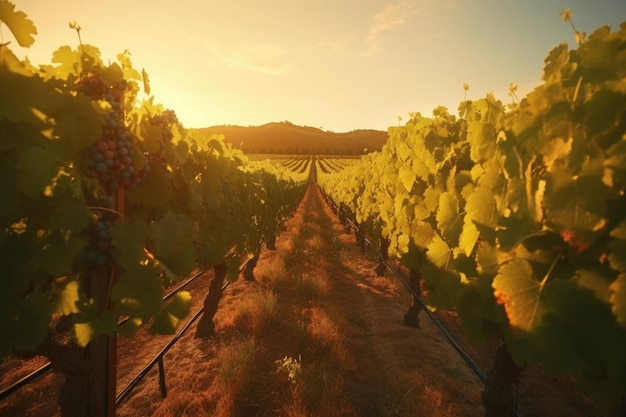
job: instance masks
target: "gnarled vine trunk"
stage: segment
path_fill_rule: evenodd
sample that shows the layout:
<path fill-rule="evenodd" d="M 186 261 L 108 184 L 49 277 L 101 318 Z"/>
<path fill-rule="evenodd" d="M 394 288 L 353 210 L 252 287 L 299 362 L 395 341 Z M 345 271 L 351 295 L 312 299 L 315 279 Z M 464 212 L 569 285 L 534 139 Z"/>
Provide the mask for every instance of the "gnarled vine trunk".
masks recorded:
<path fill-rule="evenodd" d="M 365 234 L 361 231 L 360 225 L 355 220 L 355 225 L 356 223 L 357 227 L 355 231 L 355 235 L 356 241 L 359 247 L 362 252 L 365 252 L 366 248 L 366 238 Z"/>
<path fill-rule="evenodd" d="M 255 254 L 246 264 L 243 271 L 243 276 L 246 281 L 254 281 L 255 279 L 254 274 L 254 270 L 258 262 L 260 255 L 260 251 L 259 251 L 255 253 Z"/>
<path fill-rule="evenodd" d="M 421 279 L 421 276 L 418 270 L 411 269 L 409 273 L 408 282 L 409 286 L 414 294 L 411 294 L 411 302 L 409 307 L 403 318 L 403 323 L 408 326 L 413 327 L 419 327 L 420 320 L 419 317 L 419 313 L 423 308 L 421 303 L 415 295 L 421 295 L 421 287 L 420 283 Z"/>
<path fill-rule="evenodd" d="M 510 417 L 514 415 L 515 408 L 514 395 L 514 389 L 522 370 L 513 360 L 504 342 L 500 342 L 496 353 L 493 367 L 491 371 L 484 391 L 482 395 L 482 399 L 485 410 L 485 417 Z"/>
<path fill-rule="evenodd" d="M 388 260 L 388 252 L 390 243 L 389 240 L 381 237 L 379 248 L 381 255 L 381 259 L 378 265 L 375 270 L 378 277 L 383 277 L 387 268 L 386 264 Z"/>
<path fill-rule="evenodd" d="M 267 249 L 272 251 L 276 250 L 276 234 L 271 234 L 267 239 Z"/>
<path fill-rule="evenodd" d="M 214 266 L 214 276 L 209 285 L 209 291 L 204 301 L 204 312 L 197 325 L 196 332 L 196 338 L 208 338 L 214 335 L 215 325 L 213 321 L 214 316 L 217 311 L 218 306 L 223 290 L 224 281 L 228 270 L 226 264 L 224 263 Z"/>

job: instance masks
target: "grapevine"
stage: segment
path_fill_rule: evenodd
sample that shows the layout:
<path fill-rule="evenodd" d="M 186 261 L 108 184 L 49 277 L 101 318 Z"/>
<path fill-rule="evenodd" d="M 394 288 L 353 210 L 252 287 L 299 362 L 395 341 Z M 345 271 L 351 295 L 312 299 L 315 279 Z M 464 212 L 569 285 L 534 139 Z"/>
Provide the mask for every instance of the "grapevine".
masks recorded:
<path fill-rule="evenodd" d="M 83 43 L 83 32 L 77 50 L 63 45 L 53 55 L 52 64 L 36 67 L 17 58 L 6 43 L 0 46 L 0 131 L 3 136 L 0 191 L 5 198 L 0 208 L 0 249 L 4 253 L 0 265 L 5 274 L 0 327 L 6 336 L 0 344 L 0 356 L 38 353 L 62 365 L 75 361 L 78 372 L 90 373 L 105 361 L 94 361 L 94 366 L 83 367 L 74 350 L 55 346 L 49 327 L 59 316 L 71 319 L 73 344 L 87 348 L 105 336 L 123 335 L 131 338 L 142 325 L 157 333 L 173 333 L 181 319 L 189 312 L 189 294 L 182 292 L 171 301 L 163 302 L 163 287 L 197 268 L 222 270 L 229 279 L 236 280 L 240 261 L 259 251 L 262 239 L 274 239 L 280 224 L 303 193 L 307 178 L 294 179 L 277 170 L 254 168 L 240 151 L 229 148 L 221 137 L 206 137 L 182 126 L 173 112 L 150 99 L 139 99 L 141 83 L 146 94 L 150 91 L 147 72 L 134 70 L 127 51 L 117 56 L 117 61 L 105 66 L 96 47 Z M 86 392 L 81 402 L 63 402 L 72 408 L 63 411 L 81 415 L 103 415 L 102 404 L 115 394 L 83 381 L 94 381 L 94 376 L 68 372 L 64 392 Z M 22 47 L 31 45 L 37 30 L 33 22 L 6 0 L 0 0 L 3 19 Z M 93 293 L 95 286 L 102 288 L 104 298 Z M 70 26 L 81 34 L 79 25 Z"/>
<path fill-rule="evenodd" d="M 626 99 L 621 85 L 626 76 L 626 23 L 615 32 L 604 26 L 585 38 L 577 32 L 579 47 L 570 51 L 566 44 L 555 47 L 547 56 L 541 84 L 507 109 L 495 96 L 460 102 L 458 119 L 443 108 L 434 109 L 432 118 L 413 113 L 404 125 L 390 128 L 388 141 L 380 152 L 365 155 L 360 163 L 335 174 L 318 171 L 319 183 L 328 195 L 355 217 L 359 224 L 379 225 L 381 237 L 390 241 L 389 252 L 422 277 L 427 301 L 432 309 L 456 309 L 467 334 L 477 341 L 501 337 L 519 368 L 528 362 L 539 362 L 549 373 L 572 376 L 600 408 L 618 410 L 626 391 L 626 331 L 624 285 L 625 197 Z"/>

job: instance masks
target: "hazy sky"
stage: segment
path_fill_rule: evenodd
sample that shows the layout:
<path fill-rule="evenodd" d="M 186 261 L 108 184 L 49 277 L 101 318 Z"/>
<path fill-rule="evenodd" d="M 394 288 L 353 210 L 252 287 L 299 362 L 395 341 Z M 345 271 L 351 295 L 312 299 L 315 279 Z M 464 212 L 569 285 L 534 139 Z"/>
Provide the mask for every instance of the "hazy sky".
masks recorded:
<path fill-rule="evenodd" d="M 574 45 L 574 33 L 559 17 L 559 9 L 571 7 L 576 28 L 589 34 L 601 25 L 610 24 L 615 31 L 626 18 L 626 0 L 167 0 L 109 0 L 97 2 L 90 0 L 13 0 L 17 9 L 23 11 L 34 21 L 39 33 L 33 46 L 26 51 L 12 42 L 12 49 L 21 56 L 27 55 L 34 64 L 49 63 L 53 51 L 63 45 L 78 45 L 76 33 L 68 28 L 68 23 L 75 20 L 82 28 L 82 41 L 100 47 L 104 60 L 114 60 L 117 53 L 129 49 L 135 66 L 148 72 L 156 101 L 174 110 L 186 127 L 202 127 L 219 124 L 258 125 L 274 121 L 284 121 L 341 132 L 361 128 L 385 129 L 413 111 L 429 115 L 434 107 L 444 104 L 454 115 L 464 95 L 463 82 L 470 84 L 468 98 L 477 99 L 492 91 L 503 102 L 508 102 L 507 85 L 512 82 L 519 85 L 518 96 L 522 96 L 539 83 L 544 59 L 553 47 L 564 42 Z M 2 33 L 5 40 L 12 40 L 5 27 Z"/>

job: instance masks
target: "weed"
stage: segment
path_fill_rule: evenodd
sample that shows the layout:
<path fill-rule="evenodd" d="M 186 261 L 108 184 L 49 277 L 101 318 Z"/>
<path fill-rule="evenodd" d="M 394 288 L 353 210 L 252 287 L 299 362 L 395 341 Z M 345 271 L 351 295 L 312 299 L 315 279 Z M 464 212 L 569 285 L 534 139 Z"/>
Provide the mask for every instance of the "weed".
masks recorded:
<path fill-rule="evenodd" d="M 255 338 L 253 337 L 248 337 L 221 348 L 217 353 L 218 367 L 216 377 L 216 383 L 226 391 L 237 392 L 242 392 L 251 388 L 249 385 L 254 379 L 257 348 Z"/>
<path fill-rule="evenodd" d="M 259 277 L 259 280 L 269 283 L 271 286 L 276 287 L 282 283 L 288 281 L 288 275 L 284 259 L 280 257 L 276 257 L 270 262 L 266 262 L 258 264 L 255 270 L 256 275 Z"/>
<path fill-rule="evenodd" d="M 307 246 L 312 250 L 318 252 L 325 246 L 324 242 L 320 236 L 321 235 L 314 235 L 306 241 Z"/>
<path fill-rule="evenodd" d="M 285 373 L 288 377 L 292 384 L 297 384 L 302 382 L 302 378 L 301 355 L 298 360 L 286 355 L 282 360 L 275 361 L 277 368 L 277 372 L 281 373 Z"/>
<path fill-rule="evenodd" d="M 319 299 L 323 295 L 327 294 L 329 289 L 328 284 L 321 274 L 309 274 L 305 273 L 303 274 L 296 275 L 293 285 L 294 291 L 300 297 L 310 300 Z"/>
<path fill-rule="evenodd" d="M 241 300 L 237 307 L 235 323 L 238 327 L 246 330 L 255 335 L 259 335 L 270 327 L 275 320 L 278 309 L 278 297 L 273 291 L 269 290 L 257 289 L 250 296 L 245 299 Z"/>

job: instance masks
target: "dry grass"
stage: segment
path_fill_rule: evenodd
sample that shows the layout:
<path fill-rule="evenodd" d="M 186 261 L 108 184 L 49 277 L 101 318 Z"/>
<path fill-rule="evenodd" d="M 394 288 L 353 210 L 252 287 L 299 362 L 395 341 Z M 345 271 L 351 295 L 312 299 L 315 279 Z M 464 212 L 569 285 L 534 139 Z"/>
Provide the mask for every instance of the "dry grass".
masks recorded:
<path fill-rule="evenodd" d="M 254 337 L 248 337 L 221 347 L 217 355 L 218 366 L 214 383 L 214 391 L 217 397 L 215 416 L 234 416 L 238 414 L 241 408 L 251 407 L 258 403 L 256 382 L 257 370 L 257 358 L 258 348 Z"/>
<path fill-rule="evenodd" d="M 288 274 L 284 259 L 282 257 L 274 256 L 271 262 L 259 262 L 255 270 L 255 274 L 260 282 L 265 283 L 274 288 L 282 285 L 289 280 L 289 274 Z"/>
<path fill-rule="evenodd" d="M 289 400 L 283 404 L 283 415 L 290 417 L 314 417 L 341 416 L 349 417 L 358 415 L 344 397 L 344 383 L 342 375 L 336 368 L 323 363 L 314 363 L 310 365 L 302 365 L 302 377 L 294 383 Z"/>
<path fill-rule="evenodd" d="M 306 240 L 306 245 L 310 250 L 319 252 L 324 246 L 325 244 L 320 235 L 317 234 L 312 236 Z"/>
<path fill-rule="evenodd" d="M 272 290 L 266 289 L 256 289 L 244 299 L 240 300 L 236 307 L 234 322 L 235 327 L 247 333 L 254 335 L 259 335 L 269 329 L 276 318 L 278 310 L 278 297 Z"/>
<path fill-rule="evenodd" d="M 319 299 L 323 296 L 328 294 L 330 287 L 325 275 L 326 275 L 324 271 L 316 271 L 316 273 L 299 273 L 294 276 L 293 284 L 293 290 L 297 296 L 307 300 L 315 300 Z"/>
<path fill-rule="evenodd" d="M 334 318 L 326 311 L 317 307 L 302 310 L 303 325 L 305 326 L 310 342 L 310 350 L 312 355 L 319 360 L 330 364 L 336 368 L 344 371 L 355 369 L 355 360 L 352 356 L 345 336 L 347 324 L 342 320 L 342 323 L 338 323 L 339 317 Z"/>

